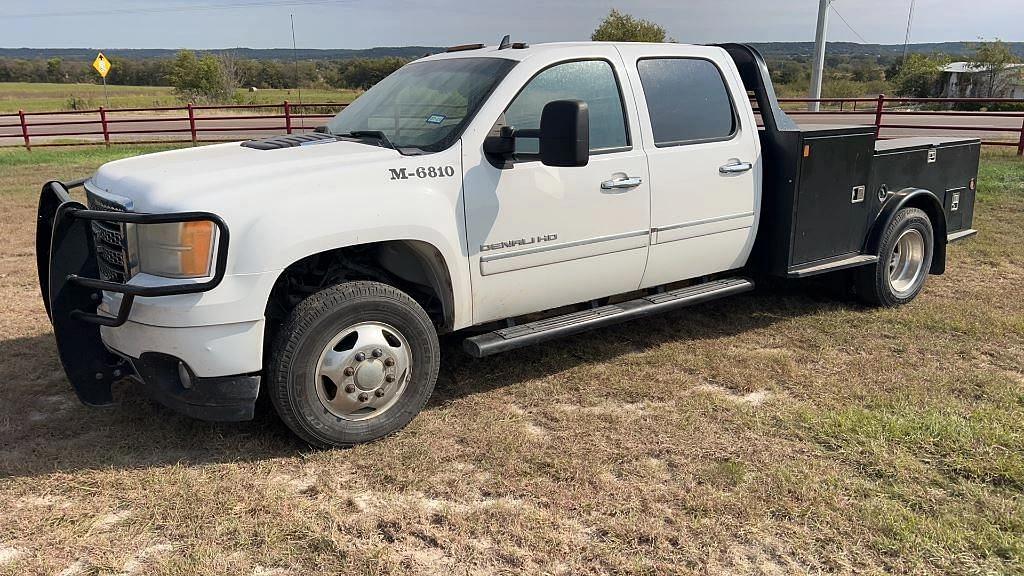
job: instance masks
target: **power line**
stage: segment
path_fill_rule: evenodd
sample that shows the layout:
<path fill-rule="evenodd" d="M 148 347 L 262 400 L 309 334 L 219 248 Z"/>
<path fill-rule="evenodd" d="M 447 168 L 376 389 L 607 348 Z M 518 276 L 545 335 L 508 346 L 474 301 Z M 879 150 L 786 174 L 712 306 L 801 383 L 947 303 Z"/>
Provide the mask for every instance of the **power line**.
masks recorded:
<path fill-rule="evenodd" d="M 44 12 L 5 14 L 0 13 L 0 20 L 60 17 L 104 16 L 119 15 L 165 13 L 176 13 L 194 11 L 227 10 L 252 8 L 301 6 L 312 5 L 328 5 L 346 3 L 350 0 L 255 0 L 253 1 L 239 1 L 220 3 L 197 4 L 189 6 L 163 7 L 82 10 L 74 11 Z"/>
<path fill-rule="evenodd" d="M 903 54 L 901 65 L 906 62 L 909 44 L 909 40 L 911 31 L 912 21 L 916 0 L 911 0 L 910 7 L 907 24 Z"/>
<path fill-rule="evenodd" d="M 846 26 L 850 31 L 860 39 L 863 44 L 870 44 L 861 34 L 856 31 L 836 8 L 834 3 L 830 5 L 832 10 L 840 19 Z"/>

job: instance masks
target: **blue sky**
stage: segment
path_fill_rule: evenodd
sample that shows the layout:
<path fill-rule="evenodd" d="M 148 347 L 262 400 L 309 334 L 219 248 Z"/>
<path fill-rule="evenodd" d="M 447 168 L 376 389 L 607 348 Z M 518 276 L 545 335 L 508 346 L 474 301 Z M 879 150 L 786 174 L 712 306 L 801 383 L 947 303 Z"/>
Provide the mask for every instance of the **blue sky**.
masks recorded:
<path fill-rule="evenodd" d="M 532 42 L 586 39 L 602 16 L 612 7 L 659 22 L 679 41 L 697 43 L 724 41 L 812 41 L 818 0 L 502 0 L 438 0 L 430 2 L 410 0 L 171 0 L 153 1 L 71 0 L 2 1 L 0 47 L 194 48 L 251 47 L 290 47 L 289 13 L 295 16 L 300 48 L 351 48 L 404 45 L 444 45 L 480 41 L 494 43 L 507 32 L 516 39 Z M 1005 40 L 1024 41 L 1024 0 L 917 0 L 911 42 L 934 42 L 999 37 Z M 835 0 L 835 8 L 849 24 L 832 14 L 829 39 L 894 44 L 903 42 L 909 0 Z"/>

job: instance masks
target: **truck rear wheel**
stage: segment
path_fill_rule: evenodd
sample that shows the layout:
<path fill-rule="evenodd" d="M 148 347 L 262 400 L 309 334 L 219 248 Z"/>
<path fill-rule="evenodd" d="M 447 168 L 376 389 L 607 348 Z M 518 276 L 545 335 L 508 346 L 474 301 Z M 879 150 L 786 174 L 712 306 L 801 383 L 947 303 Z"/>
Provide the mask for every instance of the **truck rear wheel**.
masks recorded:
<path fill-rule="evenodd" d="M 882 236 L 879 251 L 879 260 L 877 264 L 859 269 L 857 279 L 857 291 L 860 298 L 868 304 L 879 306 L 894 307 L 910 302 L 921 292 L 928 276 L 933 256 L 934 238 L 932 225 L 926 213 L 916 208 L 906 208 L 897 212 Z"/>
<path fill-rule="evenodd" d="M 410 297 L 396 288 L 381 283 L 360 281 L 340 284 L 309 296 L 293 310 L 276 339 L 269 371 L 269 395 L 277 412 L 288 427 L 309 444 L 319 447 L 341 447 L 372 441 L 402 429 L 420 412 L 433 390 L 439 369 L 439 347 L 436 331 L 426 312 Z"/>

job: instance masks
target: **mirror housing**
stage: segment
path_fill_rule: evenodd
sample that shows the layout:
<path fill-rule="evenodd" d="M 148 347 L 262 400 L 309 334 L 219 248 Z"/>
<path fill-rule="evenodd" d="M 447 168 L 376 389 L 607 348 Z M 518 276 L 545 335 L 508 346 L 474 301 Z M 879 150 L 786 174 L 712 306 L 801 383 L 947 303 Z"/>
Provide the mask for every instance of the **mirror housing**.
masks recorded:
<path fill-rule="evenodd" d="M 576 167 L 587 166 L 589 159 L 589 108 L 585 101 L 578 100 L 560 100 L 550 102 L 543 108 L 540 126 L 540 160 L 544 165 L 559 167 Z"/>
<path fill-rule="evenodd" d="M 542 111 L 540 129 L 518 129 L 508 126 L 499 126 L 485 139 L 483 148 L 485 153 L 491 158 L 502 162 L 494 165 L 503 168 L 512 168 L 512 160 L 525 161 L 540 160 L 544 165 L 556 167 L 577 167 L 586 166 L 589 161 L 589 109 L 585 102 L 578 100 L 559 100 L 547 103 Z M 515 142 L 517 138 L 539 139 L 539 154 L 515 154 Z"/>

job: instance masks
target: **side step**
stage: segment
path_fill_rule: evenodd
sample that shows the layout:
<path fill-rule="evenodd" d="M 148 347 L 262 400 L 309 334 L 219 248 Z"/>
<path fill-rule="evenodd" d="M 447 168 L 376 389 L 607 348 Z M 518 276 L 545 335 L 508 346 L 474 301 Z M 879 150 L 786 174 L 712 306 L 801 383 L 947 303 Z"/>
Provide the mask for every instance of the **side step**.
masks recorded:
<path fill-rule="evenodd" d="M 751 281 L 741 278 L 730 278 L 703 283 L 675 290 L 653 294 L 641 298 L 523 324 L 468 338 L 462 343 L 466 352 L 478 358 L 589 330 L 707 301 L 752 290 L 754 286 Z"/>

